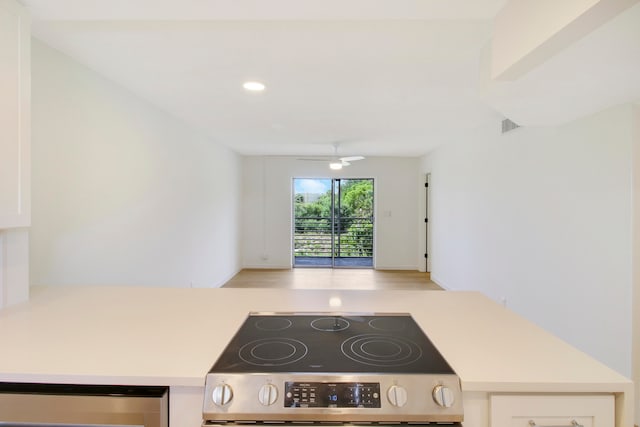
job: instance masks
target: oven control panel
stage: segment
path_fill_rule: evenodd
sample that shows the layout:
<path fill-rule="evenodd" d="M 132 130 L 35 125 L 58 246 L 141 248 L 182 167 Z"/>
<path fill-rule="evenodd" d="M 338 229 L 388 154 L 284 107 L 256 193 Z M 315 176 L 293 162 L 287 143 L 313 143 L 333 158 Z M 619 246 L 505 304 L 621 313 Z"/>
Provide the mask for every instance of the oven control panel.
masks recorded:
<path fill-rule="evenodd" d="M 285 382 L 284 387 L 284 406 L 292 408 L 300 407 L 305 408 L 381 408 L 380 393 L 380 384 L 372 382 L 363 383 L 359 382 Z"/>
<path fill-rule="evenodd" d="M 210 373 L 206 376 L 203 409 L 203 420 L 212 422 L 221 421 L 229 423 L 312 423 L 321 422 L 342 424 L 363 423 L 412 423 L 416 424 L 437 423 L 454 423 L 463 421 L 462 393 L 459 378 L 453 374 L 403 374 L 317 375 L 290 373 L 218 374 Z"/>

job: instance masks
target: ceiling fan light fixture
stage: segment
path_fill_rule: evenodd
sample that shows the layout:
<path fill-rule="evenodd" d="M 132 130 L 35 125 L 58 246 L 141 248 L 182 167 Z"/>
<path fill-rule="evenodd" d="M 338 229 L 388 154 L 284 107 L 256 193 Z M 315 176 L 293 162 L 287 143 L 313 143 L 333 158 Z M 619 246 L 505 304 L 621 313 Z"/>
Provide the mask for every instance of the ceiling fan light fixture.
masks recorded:
<path fill-rule="evenodd" d="M 244 83 L 243 84 L 243 88 L 248 91 L 256 92 L 260 92 L 265 90 L 265 86 L 263 83 L 255 81 L 248 81 Z"/>
<path fill-rule="evenodd" d="M 331 161 L 329 164 L 330 169 L 335 170 L 341 170 L 343 166 L 342 162 L 340 161 Z"/>

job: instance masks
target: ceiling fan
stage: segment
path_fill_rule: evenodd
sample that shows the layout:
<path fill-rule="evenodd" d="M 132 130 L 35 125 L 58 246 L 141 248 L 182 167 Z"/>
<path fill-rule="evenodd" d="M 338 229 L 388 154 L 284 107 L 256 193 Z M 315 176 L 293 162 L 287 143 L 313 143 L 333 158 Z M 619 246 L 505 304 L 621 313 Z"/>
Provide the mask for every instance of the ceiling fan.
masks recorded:
<path fill-rule="evenodd" d="M 338 157 L 338 149 L 340 143 L 336 142 L 332 144 L 334 151 L 333 157 L 329 159 L 324 158 L 308 159 L 298 159 L 301 160 L 324 161 L 329 161 L 329 167 L 333 170 L 339 170 L 347 166 L 351 165 L 352 162 L 362 160 L 366 158 L 363 156 L 356 156 Z"/>
<path fill-rule="evenodd" d="M 339 170 L 346 166 L 352 165 L 351 164 L 351 162 L 365 159 L 365 157 L 361 156 L 348 156 L 350 157 L 346 157 L 336 158 L 332 159 L 329 164 L 329 167 L 334 170 Z"/>

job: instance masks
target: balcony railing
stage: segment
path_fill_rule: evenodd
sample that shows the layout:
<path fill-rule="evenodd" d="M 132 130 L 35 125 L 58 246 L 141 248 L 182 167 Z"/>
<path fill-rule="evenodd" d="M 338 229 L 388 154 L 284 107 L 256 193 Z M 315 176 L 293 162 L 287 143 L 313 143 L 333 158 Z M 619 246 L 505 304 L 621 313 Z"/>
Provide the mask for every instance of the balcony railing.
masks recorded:
<path fill-rule="evenodd" d="M 294 255 L 302 257 L 373 257 L 373 226 L 372 217 L 341 217 L 332 222 L 330 217 L 296 217 L 294 227 Z"/>

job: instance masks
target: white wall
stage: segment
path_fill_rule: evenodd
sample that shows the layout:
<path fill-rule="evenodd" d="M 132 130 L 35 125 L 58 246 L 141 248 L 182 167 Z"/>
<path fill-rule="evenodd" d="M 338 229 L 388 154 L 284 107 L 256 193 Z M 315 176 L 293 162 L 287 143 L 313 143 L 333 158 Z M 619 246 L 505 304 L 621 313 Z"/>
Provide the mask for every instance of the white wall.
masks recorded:
<path fill-rule="evenodd" d="M 34 40 L 32 64 L 33 83 L 32 130 L 33 202 L 30 244 L 31 283 L 37 285 L 136 285 L 189 287 L 219 286 L 238 271 L 240 263 L 239 237 L 241 161 L 238 155 L 202 136 L 184 124 L 42 43 Z"/>
<path fill-rule="evenodd" d="M 631 375 L 631 171 L 631 106 L 621 106 L 560 127 L 548 128 L 522 128 L 501 136 L 498 129 L 480 132 L 474 140 L 442 147 L 423 159 L 422 170 L 431 174 L 432 279 L 450 289 L 479 290 L 498 301 L 505 300 L 509 307 L 627 376 Z"/>
<path fill-rule="evenodd" d="M 244 157 L 244 202 L 243 266 L 257 268 L 289 268 L 292 264 L 292 178 L 374 178 L 376 232 L 374 245 L 376 269 L 418 269 L 418 231 L 419 227 L 417 190 L 418 186 L 418 158 L 370 158 L 357 162 L 339 172 L 332 172 L 326 163 L 300 160 L 282 157 Z M 384 216 L 383 212 L 390 212 L 391 216 Z"/>

